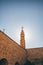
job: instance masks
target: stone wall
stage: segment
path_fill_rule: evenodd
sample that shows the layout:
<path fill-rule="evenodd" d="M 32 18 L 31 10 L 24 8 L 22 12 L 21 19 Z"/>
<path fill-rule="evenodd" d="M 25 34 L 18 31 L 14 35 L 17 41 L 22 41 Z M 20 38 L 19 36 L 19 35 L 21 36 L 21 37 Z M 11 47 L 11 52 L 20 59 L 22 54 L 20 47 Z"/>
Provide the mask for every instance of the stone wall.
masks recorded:
<path fill-rule="evenodd" d="M 3 58 L 7 59 L 8 63 L 8 65 L 15 65 L 16 61 L 17 62 L 21 65 L 22 65 L 26 62 L 26 58 L 27 59 L 36 65 L 43 65 L 43 48 L 38 48 L 28 49 L 24 49 L 21 47 L 14 41 L 7 35 L 1 31 L 0 32 L 0 60 Z"/>
<path fill-rule="evenodd" d="M 5 34 L 6 33 L 0 32 L 0 59 L 5 58 L 7 59 L 8 63 L 8 65 L 15 65 L 16 61 L 17 62 L 21 65 L 23 65 L 25 63 L 26 59 L 26 51 L 22 48 L 14 41 Z"/>
<path fill-rule="evenodd" d="M 43 48 L 34 48 L 32 49 L 27 49 L 27 56 L 28 60 L 29 60 L 35 64 L 36 65 L 43 65 Z"/>

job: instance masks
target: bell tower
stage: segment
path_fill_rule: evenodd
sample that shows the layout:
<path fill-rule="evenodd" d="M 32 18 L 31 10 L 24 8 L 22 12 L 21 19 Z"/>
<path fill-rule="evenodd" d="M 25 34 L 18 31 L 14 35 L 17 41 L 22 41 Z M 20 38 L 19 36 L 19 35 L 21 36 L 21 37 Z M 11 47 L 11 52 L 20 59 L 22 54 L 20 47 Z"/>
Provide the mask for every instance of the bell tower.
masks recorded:
<path fill-rule="evenodd" d="M 20 36 L 20 46 L 25 49 L 25 36 L 24 31 L 22 26 Z"/>

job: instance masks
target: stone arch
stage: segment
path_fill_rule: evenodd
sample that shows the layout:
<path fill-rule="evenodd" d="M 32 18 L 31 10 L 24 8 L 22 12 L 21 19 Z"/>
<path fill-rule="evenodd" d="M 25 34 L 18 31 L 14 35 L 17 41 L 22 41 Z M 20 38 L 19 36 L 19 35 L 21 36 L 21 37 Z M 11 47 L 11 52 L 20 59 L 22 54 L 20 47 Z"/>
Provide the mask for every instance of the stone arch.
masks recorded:
<path fill-rule="evenodd" d="M 8 65 L 8 62 L 6 58 L 2 58 L 0 61 L 0 65 Z"/>
<path fill-rule="evenodd" d="M 15 65 L 20 65 L 19 62 L 16 62 Z"/>

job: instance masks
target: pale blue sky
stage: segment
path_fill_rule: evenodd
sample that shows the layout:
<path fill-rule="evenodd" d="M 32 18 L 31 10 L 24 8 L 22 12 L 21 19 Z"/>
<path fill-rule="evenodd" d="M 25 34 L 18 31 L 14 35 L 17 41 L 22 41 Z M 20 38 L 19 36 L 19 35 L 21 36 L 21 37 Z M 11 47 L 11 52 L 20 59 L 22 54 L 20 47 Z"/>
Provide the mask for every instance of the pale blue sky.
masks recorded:
<path fill-rule="evenodd" d="M 23 26 L 24 27 L 25 37 L 26 42 L 25 45 L 26 43 L 26 48 L 32 48 L 39 47 L 43 47 L 43 0 L 0 0 L 0 28 L 2 31 L 3 27 L 5 29 L 5 33 L 8 35 L 18 43 L 20 44 L 20 35 L 21 27 Z"/>

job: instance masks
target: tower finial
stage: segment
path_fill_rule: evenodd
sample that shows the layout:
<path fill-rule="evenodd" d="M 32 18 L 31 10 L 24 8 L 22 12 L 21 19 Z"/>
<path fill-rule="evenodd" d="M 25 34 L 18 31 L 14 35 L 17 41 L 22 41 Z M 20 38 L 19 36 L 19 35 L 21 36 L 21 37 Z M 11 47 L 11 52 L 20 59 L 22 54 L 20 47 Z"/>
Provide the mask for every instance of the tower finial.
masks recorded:
<path fill-rule="evenodd" d="M 23 26 L 22 27 L 21 26 L 22 32 L 24 27 Z"/>
<path fill-rule="evenodd" d="M 22 31 L 24 27 L 22 25 Z"/>

